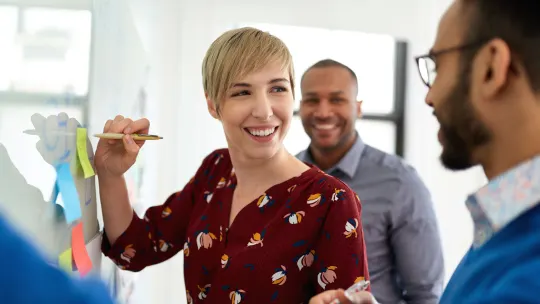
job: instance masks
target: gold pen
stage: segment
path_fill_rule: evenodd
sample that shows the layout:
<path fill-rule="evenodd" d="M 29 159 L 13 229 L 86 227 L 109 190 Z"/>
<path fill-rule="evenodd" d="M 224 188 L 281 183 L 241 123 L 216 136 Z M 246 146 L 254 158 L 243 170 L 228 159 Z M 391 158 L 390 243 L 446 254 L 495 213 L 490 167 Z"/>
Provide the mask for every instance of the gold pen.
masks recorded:
<path fill-rule="evenodd" d="M 142 140 L 140 141 L 149 140 L 159 140 L 164 138 L 156 135 L 144 134 L 129 134 L 132 136 L 133 140 Z M 121 139 L 127 134 L 117 133 L 102 133 L 100 134 L 95 134 L 94 137 L 105 139 Z"/>

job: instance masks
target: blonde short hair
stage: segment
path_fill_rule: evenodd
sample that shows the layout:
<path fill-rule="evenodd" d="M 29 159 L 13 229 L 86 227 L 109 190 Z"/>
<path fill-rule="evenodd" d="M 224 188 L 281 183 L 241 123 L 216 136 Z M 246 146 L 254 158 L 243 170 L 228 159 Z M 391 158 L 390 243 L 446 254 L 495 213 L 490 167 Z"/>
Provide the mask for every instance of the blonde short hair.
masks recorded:
<path fill-rule="evenodd" d="M 233 84 L 233 82 L 251 73 L 259 71 L 271 62 L 279 62 L 284 70 L 288 70 L 292 91 L 294 96 L 294 71 L 292 57 L 286 45 L 278 38 L 266 32 L 250 27 L 245 27 L 228 31 L 224 33 L 213 42 L 207 52 L 203 61 L 202 68 L 203 84 L 204 90 L 210 100 L 218 106 L 223 99 L 225 94 Z"/>

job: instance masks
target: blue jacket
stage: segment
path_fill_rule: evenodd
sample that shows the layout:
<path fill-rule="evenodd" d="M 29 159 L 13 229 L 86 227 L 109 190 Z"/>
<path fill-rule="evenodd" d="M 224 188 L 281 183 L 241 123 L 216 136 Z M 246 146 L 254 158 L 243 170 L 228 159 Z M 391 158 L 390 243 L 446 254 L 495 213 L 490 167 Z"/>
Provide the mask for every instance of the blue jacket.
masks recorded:
<path fill-rule="evenodd" d="M 42 255 L 28 242 L 23 238 L 0 216 L 0 303 L 18 304 L 23 303 L 88 304 L 112 304 L 113 302 L 105 285 L 99 278 L 89 278 L 81 279 L 73 278 L 63 271 L 48 263 Z"/>

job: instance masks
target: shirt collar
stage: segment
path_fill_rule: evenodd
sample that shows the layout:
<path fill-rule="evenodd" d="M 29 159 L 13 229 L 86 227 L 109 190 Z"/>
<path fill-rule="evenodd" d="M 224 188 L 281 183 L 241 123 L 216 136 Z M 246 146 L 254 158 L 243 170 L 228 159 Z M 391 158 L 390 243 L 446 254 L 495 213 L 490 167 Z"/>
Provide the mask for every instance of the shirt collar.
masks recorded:
<path fill-rule="evenodd" d="M 490 182 L 475 193 L 470 195 L 466 201 L 466 205 L 470 212 L 475 226 L 474 246 L 479 246 L 486 242 L 491 236 L 532 207 L 536 206 L 540 201 L 540 155 L 528 161 L 522 163 L 490 181 Z"/>
<path fill-rule="evenodd" d="M 333 167 L 325 171 L 328 173 L 333 173 L 331 172 L 335 170 L 339 170 L 343 172 L 350 178 L 354 178 L 356 172 L 359 165 L 360 159 L 365 147 L 365 144 L 360 137 L 358 133 L 356 133 L 356 138 L 354 144 L 341 160 Z M 313 159 L 311 155 L 310 148 L 298 153 L 298 158 L 303 161 L 314 164 Z"/>

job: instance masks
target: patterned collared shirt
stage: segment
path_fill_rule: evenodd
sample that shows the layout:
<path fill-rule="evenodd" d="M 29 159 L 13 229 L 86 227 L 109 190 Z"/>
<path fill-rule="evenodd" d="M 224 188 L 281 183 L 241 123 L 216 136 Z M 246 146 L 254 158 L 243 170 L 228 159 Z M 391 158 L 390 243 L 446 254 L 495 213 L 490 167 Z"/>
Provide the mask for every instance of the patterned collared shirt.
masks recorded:
<path fill-rule="evenodd" d="M 540 155 L 528 161 L 522 163 L 490 181 L 490 182 L 475 193 L 470 195 L 466 201 L 466 205 L 470 212 L 474 223 L 474 234 L 473 247 L 477 248 L 489 240 L 492 236 L 511 222 L 540 202 Z"/>

